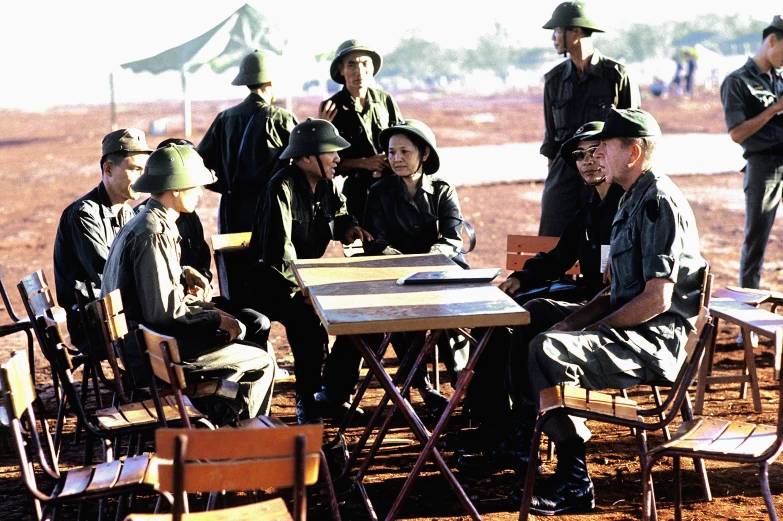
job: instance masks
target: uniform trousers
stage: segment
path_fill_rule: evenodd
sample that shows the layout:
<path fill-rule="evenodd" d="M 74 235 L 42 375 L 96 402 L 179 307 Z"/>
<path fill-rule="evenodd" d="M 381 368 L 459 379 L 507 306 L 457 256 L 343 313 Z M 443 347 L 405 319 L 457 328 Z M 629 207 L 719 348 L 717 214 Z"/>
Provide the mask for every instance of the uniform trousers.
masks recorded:
<path fill-rule="evenodd" d="M 765 252 L 779 203 L 783 194 L 783 156 L 766 154 L 755 154 L 748 157 L 744 181 L 746 216 L 744 238 L 741 251 L 739 281 L 740 287 L 759 288 Z"/>
<path fill-rule="evenodd" d="M 624 389 L 658 377 L 655 371 L 648 370 L 646 362 L 629 348 L 617 342 L 615 338 L 601 331 L 543 332 L 577 310 L 582 305 L 543 299 L 536 299 L 525 304 L 531 319 L 530 325 L 515 327 L 509 361 L 509 380 L 514 407 L 530 408 L 538 406 L 538 398 L 541 391 L 562 383 L 592 390 L 609 389 Z M 562 415 L 558 415 L 545 424 L 544 431 L 555 443 L 578 437 L 585 441 L 589 440 L 590 432 L 584 424 L 584 419 Z"/>

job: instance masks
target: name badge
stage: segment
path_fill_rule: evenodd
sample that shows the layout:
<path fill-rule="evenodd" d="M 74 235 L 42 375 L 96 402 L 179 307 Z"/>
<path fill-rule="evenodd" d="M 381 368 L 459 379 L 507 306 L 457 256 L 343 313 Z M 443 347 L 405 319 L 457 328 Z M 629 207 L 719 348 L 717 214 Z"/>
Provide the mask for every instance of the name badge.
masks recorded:
<path fill-rule="evenodd" d="M 610 245 L 601 245 L 601 254 L 600 269 L 600 273 L 604 274 L 609 259 Z"/>

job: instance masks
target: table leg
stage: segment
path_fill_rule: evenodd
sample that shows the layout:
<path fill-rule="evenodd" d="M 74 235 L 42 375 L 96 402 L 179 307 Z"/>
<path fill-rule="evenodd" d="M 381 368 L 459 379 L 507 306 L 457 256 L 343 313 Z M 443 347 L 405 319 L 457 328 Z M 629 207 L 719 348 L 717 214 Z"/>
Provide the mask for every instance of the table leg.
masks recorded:
<path fill-rule="evenodd" d="M 467 386 L 472 378 L 475 366 L 495 327 L 489 327 L 481 340 L 462 373 L 449 403 L 438 422 L 398 495 L 385 521 L 390 521 L 395 518 L 404 500 L 407 496 L 415 480 L 425 464 L 430 452 L 434 454 L 436 450 L 435 446 L 439 437 L 457 406 Z"/>
<path fill-rule="evenodd" d="M 420 442 L 431 448 L 420 457 L 420 461 L 425 454 L 432 453 L 437 466 L 459 498 L 461 503 L 468 511 L 472 519 L 478 521 L 482 519 L 451 471 L 440 453 L 434 445 L 435 438 L 431 438 L 424 428 L 420 419 L 413 409 L 410 403 L 405 400 L 379 362 L 373 355 L 372 350 L 362 341 L 361 337 L 354 335 L 352 337 L 358 349 L 385 390 L 390 396 L 408 422 L 414 434 Z M 387 515 L 386 520 L 390 521 L 395 518 L 402 498 L 407 495 L 407 491 L 400 494 L 394 504 L 398 507 Z M 466 370 L 471 371 L 476 362 L 470 363 L 483 349 L 485 339 L 469 362 Z M 450 414 L 449 409 L 454 410 L 455 405 L 450 404 L 439 421 L 438 425 L 445 424 L 447 420 L 447 413 Z M 466 380 L 463 375 L 459 380 L 463 385 Z M 361 481 L 355 481 L 357 486 L 363 488 Z"/>

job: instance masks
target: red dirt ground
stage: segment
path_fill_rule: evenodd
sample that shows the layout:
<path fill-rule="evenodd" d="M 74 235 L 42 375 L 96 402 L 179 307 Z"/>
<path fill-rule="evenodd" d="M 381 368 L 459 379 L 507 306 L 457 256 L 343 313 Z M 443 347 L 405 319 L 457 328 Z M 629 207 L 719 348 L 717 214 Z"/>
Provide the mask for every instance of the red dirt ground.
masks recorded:
<path fill-rule="evenodd" d="M 41 267 L 52 279 L 52 243 L 61 209 L 97 184 L 100 141 L 108 130 L 108 108 L 79 106 L 51 110 L 43 114 L 0 110 L 0 231 L 0 261 L 3 277 L 18 312 L 22 309 L 13 286 L 23 276 Z M 514 95 L 475 99 L 445 97 L 424 102 L 407 95 L 397 97 L 404 115 L 430 123 L 442 147 L 541 141 L 543 134 L 541 92 Z M 741 174 L 679 176 L 675 180 L 692 203 L 701 235 L 702 251 L 715 273 L 717 287 L 736 283 L 744 216 Z M 536 233 L 542 184 L 522 182 L 458 188 L 464 213 L 477 230 L 478 246 L 469 259 L 473 267 L 504 266 L 505 237 L 509 233 Z M 639 471 L 632 438 L 623 430 L 598 426 L 588 447 L 590 468 L 596 486 L 598 509 L 588 516 L 566 516 L 562 519 L 624 520 L 639 518 Z M 694 502 L 685 506 L 684 519 L 766 519 L 754 470 L 708 463 L 715 501 L 703 504 L 694 475 L 686 470 L 684 498 Z M 718 94 L 700 93 L 693 99 L 646 99 L 643 106 L 655 115 L 665 133 L 725 133 Z M 755 422 L 773 423 L 779 400 L 772 374 L 772 350 L 767 346 L 757 352 L 764 404 L 763 414 L 754 414 L 748 400 L 740 400 L 734 388 L 710 393 L 706 413 Z M 467 519 L 445 482 L 430 465 L 416 483 L 401 515 L 408 519 Z M 511 471 L 481 481 L 459 477 L 485 519 L 510 521 L 518 516 L 502 499 L 517 482 Z M 387 510 L 414 460 L 410 453 L 386 456 L 369 479 L 371 494 L 381 515 Z M 0 443 L 0 520 L 20 519 L 29 508 L 12 459 Z M 120 108 L 119 125 L 147 128 L 152 120 L 170 116 L 175 123 L 180 109 L 175 103 L 158 103 Z M 762 285 L 783 290 L 780 224 L 771 236 Z M 661 519 L 671 519 L 670 464 L 665 461 L 654 470 Z M 717 366 L 721 370 L 738 370 L 741 358 L 732 347 L 736 331 L 722 326 Z M 199 102 L 193 105 L 194 139 L 197 143 L 216 113 L 233 103 Z M 289 422 L 294 421 L 292 380 L 278 383 L 272 413 Z M 215 232 L 216 195 L 206 194 L 199 209 L 208 235 Z M 272 332 L 281 366 L 290 368 L 292 361 L 283 330 L 276 324 Z M 360 498 L 355 493 L 345 497 L 343 519 L 366 519 Z M 23 335 L 0 338 L 0 362 L 25 345 Z M 300 119 L 314 115 L 317 99 L 296 99 L 294 109 Z M 62 464 L 79 464 L 82 452 L 67 439 Z M 783 492 L 781 466 L 774 465 L 770 481 L 778 503 Z M 38 381 L 46 383 L 45 396 L 52 396 L 48 369 L 39 353 Z M 181 124 L 169 124 L 169 135 L 149 138 L 151 143 L 181 134 Z M 472 117 L 475 113 L 492 113 L 495 122 L 477 124 Z M 311 512 L 312 519 L 329 518 L 320 506 Z M 379 392 L 374 389 L 364 407 L 372 409 Z M 451 422 L 454 429 L 465 425 L 459 415 Z M 328 255 L 341 255 L 338 245 Z M 648 396 L 641 391 L 635 398 L 645 400 Z M 694 150 L 693 154 L 709 154 L 709 150 Z M 660 437 L 651 438 L 652 446 L 660 442 Z M 405 436 L 406 429 L 398 429 L 397 436 Z"/>

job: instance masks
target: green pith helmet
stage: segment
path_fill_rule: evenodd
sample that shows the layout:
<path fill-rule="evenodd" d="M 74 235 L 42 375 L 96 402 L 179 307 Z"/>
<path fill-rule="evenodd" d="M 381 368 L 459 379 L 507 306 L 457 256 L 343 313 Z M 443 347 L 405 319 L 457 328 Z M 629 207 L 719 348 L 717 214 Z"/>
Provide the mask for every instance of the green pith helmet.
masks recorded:
<path fill-rule="evenodd" d="M 255 50 L 244 57 L 240 63 L 240 67 L 238 75 L 231 81 L 232 85 L 241 86 L 256 85 L 271 82 L 273 77 L 271 63 L 275 57 L 270 53 L 263 51 Z"/>
<path fill-rule="evenodd" d="M 436 139 L 434 134 L 430 128 L 424 123 L 417 120 L 409 119 L 401 121 L 390 127 L 383 130 L 379 136 L 379 144 L 384 152 L 388 153 L 389 142 L 392 135 L 397 134 L 404 134 L 414 141 L 422 142 L 431 149 L 429 156 L 423 163 L 425 173 L 429 174 L 433 174 L 439 170 L 440 163 L 438 154 L 436 150 Z"/>
<path fill-rule="evenodd" d="M 595 140 L 593 136 L 599 133 L 604 128 L 604 123 L 600 121 L 594 121 L 583 124 L 571 138 L 564 142 L 560 149 L 560 153 L 564 161 L 572 168 L 578 171 L 576 162 L 571 153 L 576 150 L 579 142 L 586 141 L 591 141 Z"/>
<path fill-rule="evenodd" d="M 187 146 L 171 144 L 158 149 L 151 154 L 147 162 L 143 173 L 131 188 L 135 191 L 146 193 L 159 193 L 177 190 L 184 190 L 190 188 L 215 183 L 216 179 L 212 172 L 206 168 L 200 155 L 193 149 Z"/>
<path fill-rule="evenodd" d="M 547 23 L 543 25 L 543 29 L 554 29 L 558 27 L 579 27 L 591 30 L 595 32 L 604 32 L 604 30 L 597 26 L 593 20 L 587 15 L 586 3 L 579 1 L 564 1 L 554 11 L 551 18 Z"/>
<path fill-rule="evenodd" d="M 358 41 L 354 39 L 343 42 L 337 49 L 330 67 L 330 76 L 337 84 L 345 84 L 345 79 L 340 71 L 343 58 L 350 53 L 355 52 L 362 52 L 371 57 L 374 66 L 373 77 L 378 73 L 382 66 L 382 58 L 377 52 L 362 44 Z"/>
<path fill-rule="evenodd" d="M 309 118 L 308 120 L 295 126 L 290 135 L 289 144 L 279 157 L 283 159 L 294 159 L 306 156 L 340 151 L 350 147 L 350 143 L 341 137 L 335 126 L 330 121 Z"/>

